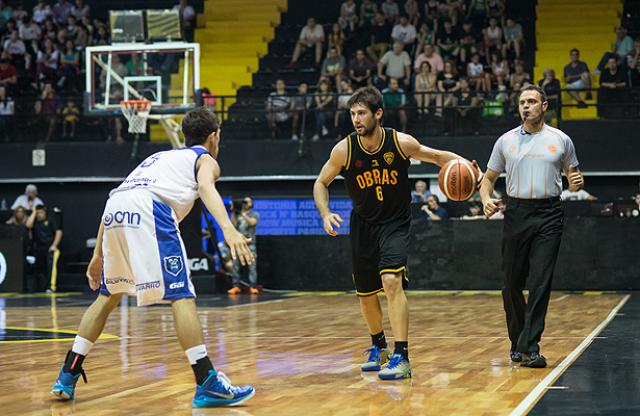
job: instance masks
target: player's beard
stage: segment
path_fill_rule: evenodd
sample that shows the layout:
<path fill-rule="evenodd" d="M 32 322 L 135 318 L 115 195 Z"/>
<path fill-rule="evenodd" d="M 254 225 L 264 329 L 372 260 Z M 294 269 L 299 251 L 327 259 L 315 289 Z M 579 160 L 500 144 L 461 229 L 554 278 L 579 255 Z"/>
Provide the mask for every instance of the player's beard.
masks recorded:
<path fill-rule="evenodd" d="M 377 126 L 375 119 L 368 125 L 365 125 L 364 128 L 363 132 L 360 136 L 367 137 L 371 135 L 372 135 Z"/>

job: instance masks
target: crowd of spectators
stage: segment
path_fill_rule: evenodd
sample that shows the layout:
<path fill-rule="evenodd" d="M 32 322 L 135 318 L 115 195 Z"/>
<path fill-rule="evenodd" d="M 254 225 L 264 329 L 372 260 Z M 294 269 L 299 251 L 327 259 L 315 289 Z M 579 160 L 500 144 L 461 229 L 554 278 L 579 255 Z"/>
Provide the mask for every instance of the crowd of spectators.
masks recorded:
<path fill-rule="evenodd" d="M 598 115 L 603 118 L 617 118 L 629 115 L 625 113 L 630 108 L 635 109 L 633 116 L 639 116 L 637 106 L 628 106 L 632 98 L 629 87 L 636 88 L 640 87 L 640 37 L 633 39 L 629 34 L 629 28 L 622 25 L 616 29 L 614 38 L 610 50 L 604 53 L 593 73 L 589 73 L 588 67 L 583 66 L 584 73 L 583 77 L 590 80 L 594 76 L 599 76 L 598 101 Z M 584 102 L 574 92 L 574 97 L 580 106 L 584 106 Z"/>
<path fill-rule="evenodd" d="M 109 43 L 108 27 L 104 21 L 92 18 L 90 6 L 83 0 L 62 0 L 54 1 L 39 0 L 32 10 L 25 10 L 19 3 L 12 7 L 7 1 L 0 1 L 0 27 L 2 51 L 0 55 L 0 136 L 7 142 L 14 133 L 16 112 L 33 115 L 30 122 L 41 127 L 43 140 L 50 140 L 64 120 L 64 136 L 74 137 L 83 80 L 83 51 L 86 46 Z"/>
<path fill-rule="evenodd" d="M 513 92 L 533 81 L 522 60 L 526 47 L 523 26 L 515 19 L 505 14 L 505 0 L 457 0 L 420 2 L 413 0 L 360 1 L 346 0 L 341 5 L 337 21 L 323 26 L 311 16 L 300 32 L 288 68 L 308 69 L 301 58 L 307 50 L 313 58 L 306 62 L 320 72 L 316 85 L 309 88 L 323 96 L 336 95 L 367 85 L 377 86 L 383 93 L 386 112 L 385 122 L 405 130 L 409 117 L 455 117 L 462 120 L 513 113 L 515 96 Z M 339 100 L 316 97 L 310 108 L 317 109 L 314 141 L 323 138 L 339 138 L 346 132 L 339 128 L 340 113 Z M 276 93 L 278 102 L 288 101 L 286 106 L 274 105 L 274 93 L 268 101 L 269 119 L 279 118 L 282 123 L 295 123 L 293 101 L 286 93 L 287 87 L 293 90 L 295 85 L 284 86 L 284 94 Z M 279 134 L 278 125 L 270 121 L 273 137 Z M 292 137 L 298 139 L 298 132 L 294 127 Z M 338 114 L 331 118 L 329 109 Z"/>
<path fill-rule="evenodd" d="M 19 2 L 0 1 L 0 140 L 9 141 L 16 131 L 15 114 L 32 116 L 24 118 L 31 132 L 35 128 L 41 140 L 48 141 L 54 138 L 73 138 L 76 133 L 76 126 L 80 119 L 82 95 L 85 79 L 84 48 L 94 45 L 107 45 L 111 43 L 108 23 L 103 19 L 95 17 L 89 4 L 84 0 L 39 0 L 32 10 L 25 10 Z M 180 12 L 186 39 L 192 39 L 195 26 L 195 11 L 186 0 L 180 0 L 173 9 Z M 125 58 L 120 75 L 140 75 L 133 56 Z M 115 135 L 117 141 L 122 142 L 120 129 L 107 135 Z"/>
<path fill-rule="evenodd" d="M 517 108 L 517 91 L 531 83 L 541 86 L 549 98 L 547 121 L 561 117 L 562 91 L 564 87 L 568 100 L 565 104 L 586 109 L 595 96 L 593 86 L 598 85 L 597 94 L 598 114 L 601 118 L 629 116 L 638 106 L 625 107 L 633 98 L 630 87 L 640 87 L 640 38 L 634 40 L 628 33 L 633 29 L 623 23 L 616 31 L 610 51 L 605 52 L 593 72 L 580 58 L 580 50 L 573 48 L 569 54 L 570 61 L 559 76 L 553 69 L 545 69 L 542 79 L 535 79 L 528 71 L 532 64 L 522 24 L 515 17 L 505 14 L 505 0 L 394 0 L 362 1 L 346 0 L 341 4 L 337 21 L 323 25 L 310 17 L 300 33 L 289 67 L 309 70 L 300 59 L 306 50 L 313 50 L 312 64 L 320 74 L 315 85 L 306 85 L 307 91 L 340 96 L 347 85 L 350 91 L 366 85 L 377 86 L 385 95 L 386 123 L 404 130 L 409 120 L 429 117 L 444 118 L 445 135 L 448 123 L 475 125 L 483 117 L 497 117 L 513 115 Z M 346 131 L 339 124 L 341 108 L 337 106 L 339 99 L 312 100 L 310 108 L 320 110 L 313 139 L 340 138 Z M 335 118 L 328 117 L 329 109 L 337 112 Z M 291 138 L 298 139 L 299 129 Z M 284 86 L 293 90 L 295 85 Z M 273 128 L 273 136 L 279 131 Z M 294 123 L 296 118 L 288 116 Z"/>

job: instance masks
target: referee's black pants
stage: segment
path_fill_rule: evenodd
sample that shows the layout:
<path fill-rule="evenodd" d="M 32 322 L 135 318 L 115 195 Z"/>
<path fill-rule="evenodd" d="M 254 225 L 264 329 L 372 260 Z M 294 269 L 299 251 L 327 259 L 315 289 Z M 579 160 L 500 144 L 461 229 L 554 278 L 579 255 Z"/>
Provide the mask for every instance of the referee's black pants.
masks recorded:
<path fill-rule="evenodd" d="M 563 211 L 559 198 L 528 200 L 509 198 L 504 217 L 504 231 L 502 251 L 503 255 L 503 268 L 505 279 L 502 292 L 509 336 L 512 350 L 524 353 L 539 352 L 539 342 L 544 328 L 545 318 L 550 297 L 552 278 L 560 246 L 563 226 Z M 528 302 L 526 302 L 523 293 L 526 285 L 529 290 Z"/>

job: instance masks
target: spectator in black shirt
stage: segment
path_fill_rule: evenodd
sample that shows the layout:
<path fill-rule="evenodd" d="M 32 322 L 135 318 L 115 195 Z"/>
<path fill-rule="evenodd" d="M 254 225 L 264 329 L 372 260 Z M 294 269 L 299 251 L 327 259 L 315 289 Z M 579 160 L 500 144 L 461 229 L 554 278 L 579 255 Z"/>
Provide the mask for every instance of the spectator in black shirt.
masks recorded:
<path fill-rule="evenodd" d="M 552 69 L 545 69 L 543 73 L 544 78 L 538 81 L 538 85 L 544 90 L 547 96 L 548 106 L 545 116 L 546 121 L 548 122 L 554 117 L 559 117 L 560 113 L 559 111 L 561 100 L 561 85 L 559 80 L 555 76 L 555 71 Z"/>
<path fill-rule="evenodd" d="M 444 59 L 446 57 L 456 59 L 459 53 L 459 37 L 458 32 L 449 20 L 445 20 L 442 30 L 438 33 L 437 38 L 437 43 L 440 53 Z"/>
<path fill-rule="evenodd" d="M 462 26 L 459 36 L 460 40 L 460 61 L 464 63 L 468 62 L 468 60 L 473 54 L 477 52 L 477 46 L 480 42 L 479 37 L 474 28 L 471 21 L 465 21 Z"/>
<path fill-rule="evenodd" d="M 478 98 L 476 92 L 471 90 L 468 82 L 466 78 L 460 78 L 459 82 L 460 90 L 456 93 L 457 99 L 457 108 L 456 108 L 459 119 L 459 124 L 464 128 L 473 130 L 474 134 L 478 132 L 479 116 L 480 116 L 478 106 Z"/>
<path fill-rule="evenodd" d="M 435 195 L 428 195 L 426 204 L 421 207 L 421 210 L 427 214 L 429 220 L 433 221 L 446 220 L 449 218 L 447 211 L 439 205 L 439 198 Z"/>
<path fill-rule="evenodd" d="M 601 118 L 614 117 L 622 115 L 623 111 L 623 105 L 625 101 L 627 84 L 625 74 L 618 67 L 618 60 L 614 57 L 610 57 L 608 61 L 608 67 L 600 74 L 600 86 L 598 96 L 598 113 Z"/>
<path fill-rule="evenodd" d="M 33 255 L 35 256 L 34 274 L 35 280 L 35 285 L 27 285 L 28 291 L 37 291 L 44 292 L 48 287 L 50 281 L 54 252 L 57 251 L 63 234 L 61 227 L 56 219 L 47 217 L 47 208 L 43 205 L 38 205 L 29 217 L 26 224 L 28 228 L 32 230 Z"/>
<path fill-rule="evenodd" d="M 383 14 L 379 12 L 375 14 L 375 19 L 370 29 L 371 33 L 371 40 L 370 44 L 366 49 L 369 56 L 373 62 L 378 62 L 388 49 L 391 37 L 391 26 L 387 23 Z"/>
<path fill-rule="evenodd" d="M 447 61 L 444 66 L 444 70 L 438 76 L 437 88 L 440 93 L 436 98 L 436 116 L 442 116 L 443 107 L 454 107 L 456 104 L 456 98 L 454 93 L 460 89 L 459 80 L 455 67 L 451 61 Z"/>

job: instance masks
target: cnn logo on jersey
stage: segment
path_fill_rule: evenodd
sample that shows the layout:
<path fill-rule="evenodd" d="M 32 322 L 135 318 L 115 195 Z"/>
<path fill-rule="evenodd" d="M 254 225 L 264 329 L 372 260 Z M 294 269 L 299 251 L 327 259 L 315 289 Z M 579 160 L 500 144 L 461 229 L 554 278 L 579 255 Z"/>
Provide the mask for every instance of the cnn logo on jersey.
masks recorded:
<path fill-rule="evenodd" d="M 103 220 L 105 227 L 116 226 L 126 226 L 139 227 L 141 220 L 141 214 L 136 212 L 128 211 L 117 211 L 112 213 L 108 213 L 104 215 Z"/>

